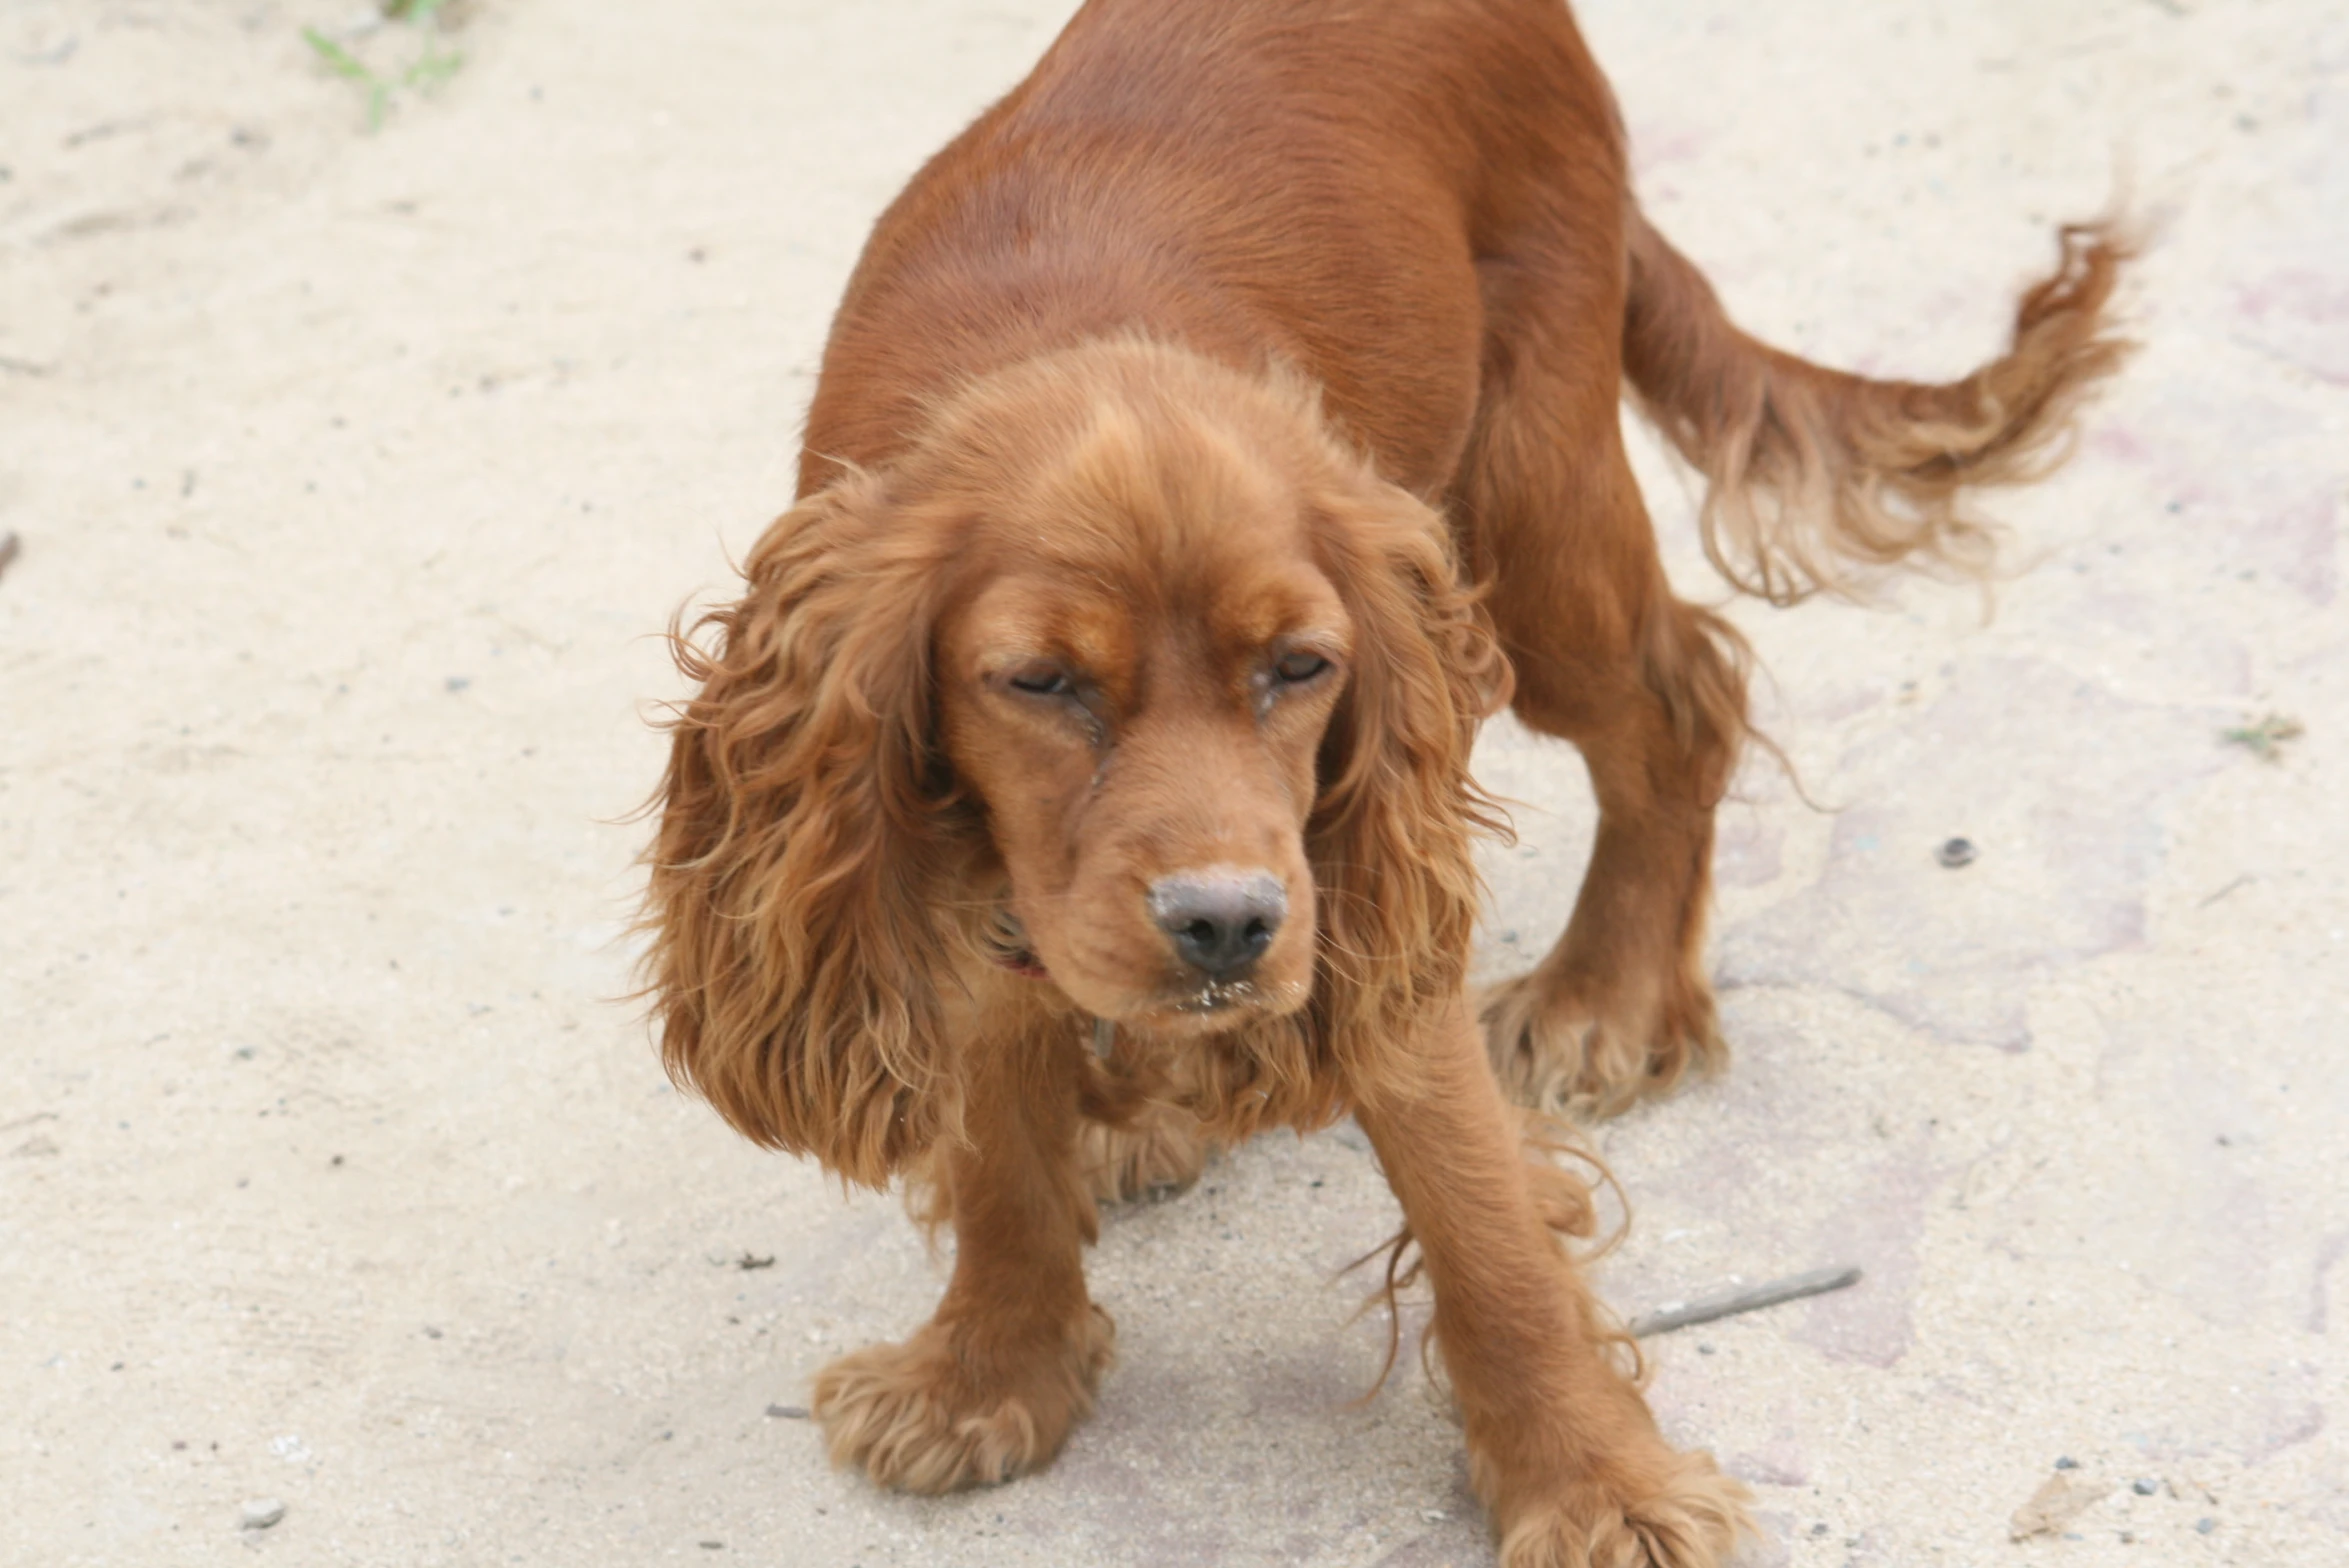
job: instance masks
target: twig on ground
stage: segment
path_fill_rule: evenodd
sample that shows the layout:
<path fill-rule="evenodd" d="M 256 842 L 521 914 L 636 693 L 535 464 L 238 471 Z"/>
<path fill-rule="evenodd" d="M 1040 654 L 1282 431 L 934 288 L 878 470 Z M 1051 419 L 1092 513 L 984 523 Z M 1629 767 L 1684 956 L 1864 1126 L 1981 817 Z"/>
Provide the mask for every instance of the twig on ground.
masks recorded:
<path fill-rule="evenodd" d="M 2255 878 L 2249 872 L 2239 875 L 2216 891 L 2202 898 L 2197 904 L 2197 908 L 2206 908 L 2219 902 L 2249 883 Z"/>
<path fill-rule="evenodd" d="M 1633 1318 L 1628 1326 L 1633 1337 L 1647 1337 L 1816 1295 L 1841 1290 L 1859 1282 L 1864 1275 L 1857 1265 L 1840 1265 L 1813 1270 L 1753 1286 L 1674 1305 Z"/>

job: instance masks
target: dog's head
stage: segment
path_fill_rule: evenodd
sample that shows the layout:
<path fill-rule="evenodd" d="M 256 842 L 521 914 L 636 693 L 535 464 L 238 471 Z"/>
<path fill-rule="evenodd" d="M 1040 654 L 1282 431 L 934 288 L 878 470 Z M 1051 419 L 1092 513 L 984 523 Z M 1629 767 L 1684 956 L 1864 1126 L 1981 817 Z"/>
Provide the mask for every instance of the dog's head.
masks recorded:
<path fill-rule="evenodd" d="M 886 470 L 845 475 L 777 522 L 750 557 L 746 596 L 708 618 L 715 635 L 680 656 L 701 689 L 676 723 L 651 878 L 652 973 L 669 1065 L 753 1139 L 820 1157 L 850 1179 L 878 1182 L 935 1134 L 956 954 L 978 948 L 1090 1013 L 1151 1034 L 1215 1031 L 1308 1008 L 1341 1065 L 1363 1056 L 1344 1042 L 1397 1029 L 1460 982 L 1476 890 L 1466 845 L 1479 810 L 1465 767 L 1473 730 L 1507 676 L 1455 575 L 1442 520 L 1332 436 L 1310 392 L 1284 375 L 1249 377 L 1166 347 L 1110 341 L 1023 364 L 966 389 Z"/>

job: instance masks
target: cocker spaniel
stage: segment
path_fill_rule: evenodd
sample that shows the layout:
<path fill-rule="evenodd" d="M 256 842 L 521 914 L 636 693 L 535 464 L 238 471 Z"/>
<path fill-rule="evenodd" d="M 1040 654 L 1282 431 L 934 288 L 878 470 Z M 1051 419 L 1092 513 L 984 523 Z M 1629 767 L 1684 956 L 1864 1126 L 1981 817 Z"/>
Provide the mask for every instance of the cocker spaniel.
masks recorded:
<path fill-rule="evenodd" d="M 1961 487 L 2033 474 L 2122 348 L 2101 320 L 2125 248 L 2102 227 L 2066 229 L 2059 268 L 2022 297 L 2007 353 L 1949 386 L 1859 379 L 1751 340 L 1633 203 L 1612 96 L 1560 0 L 1092 0 L 1024 82 L 932 161 L 879 221 L 835 321 L 806 430 L 797 501 L 749 555 L 744 592 L 679 644 L 696 692 L 676 718 L 650 865 L 648 968 L 668 1067 L 745 1135 L 876 1187 L 915 1173 L 956 1241 L 951 1281 L 932 1323 L 828 1367 L 814 1398 L 835 1458 L 917 1492 L 1001 1481 L 1047 1463 L 1088 1408 L 1114 1337 L 1082 1274 L 1100 1195 L 1186 1181 L 1208 1143 L 1356 1115 L 1392 1184 L 1434 1290 L 1433 1335 L 1506 1565 L 1718 1565 L 1745 1525 L 1743 1488 L 1662 1439 L 1558 1233 L 1588 1230 L 1589 1204 L 1571 1177 L 1526 1158 L 1506 1096 L 1606 1113 L 1723 1058 L 1701 960 L 1712 816 L 1746 732 L 1744 646 L 1723 620 L 1672 595 L 1619 437 L 1627 391 L 1709 481 L 1707 549 L 1738 587 L 1785 602 L 1872 563 L 1984 564 L 1987 536 L 1957 510 Z M 1474 1003 L 1464 981 L 1479 893 L 1470 843 L 1496 816 L 1467 771 L 1478 722 L 1500 705 L 1583 750 L 1602 811 L 1595 851 L 1569 927 L 1534 971 Z"/>

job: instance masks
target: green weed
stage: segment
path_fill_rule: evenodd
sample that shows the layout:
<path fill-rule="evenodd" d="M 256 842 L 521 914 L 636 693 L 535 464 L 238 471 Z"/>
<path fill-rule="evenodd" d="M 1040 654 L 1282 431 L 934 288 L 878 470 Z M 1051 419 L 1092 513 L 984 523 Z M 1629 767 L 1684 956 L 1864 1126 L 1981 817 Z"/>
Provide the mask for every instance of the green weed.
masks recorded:
<path fill-rule="evenodd" d="M 387 118 L 397 91 L 431 92 L 445 83 L 463 64 L 462 53 L 441 45 L 441 14 L 449 0 L 380 0 L 381 16 L 415 35 L 419 43 L 405 63 L 389 71 L 379 71 L 344 44 L 315 28 L 305 27 L 301 35 L 326 69 L 355 86 L 365 101 L 368 130 L 378 130 Z"/>
<path fill-rule="evenodd" d="M 2279 760 L 2284 743 L 2298 738 L 2305 732 L 2302 724 L 2296 719 L 2278 713 L 2269 713 L 2254 723 L 2221 731 L 2221 738 L 2225 743 L 2243 746 L 2264 761 L 2273 762 Z"/>

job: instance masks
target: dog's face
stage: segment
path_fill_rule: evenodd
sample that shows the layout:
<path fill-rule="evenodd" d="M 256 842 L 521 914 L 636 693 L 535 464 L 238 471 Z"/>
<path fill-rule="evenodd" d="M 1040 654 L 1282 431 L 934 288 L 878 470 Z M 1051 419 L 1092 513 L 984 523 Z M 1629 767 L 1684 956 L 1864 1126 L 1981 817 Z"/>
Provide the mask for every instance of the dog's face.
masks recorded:
<path fill-rule="evenodd" d="M 1336 588 L 1315 559 L 1301 496 L 1254 455 L 1199 429 L 1144 430 L 1109 414 L 1057 459 L 1008 515 L 973 524 L 971 585 L 939 626 L 935 673 L 941 740 L 956 777 L 981 800 L 1018 929 L 1005 961 L 1045 975 L 1086 1011 L 1164 1031 L 1227 1027 L 1242 1013 L 1300 1008 L 1312 985 L 1316 943 L 1315 887 L 1303 836 L 1316 799 L 1316 756 L 1349 673 L 1355 629 Z"/>
<path fill-rule="evenodd" d="M 1109 341 L 1024 363 L 964 390 L 886 470 L 841 473 L 769 530 L 746 564 L 746 593 L 709 617 L 710 646 L 680 650 L 699 691 L 675 725 L 651 885 L 665 1056 L 740 1128 L 763 1142 L 817 1153 L 853 1180 L 880 1182 L 937 1134 L 948 1065 L 947 1000 L 973 991 L 948 977 L 977 912 L 1000 962 L 1053 985 L 1079 1008 L 1153 1034 L 1214 1033 L 1311 1006 L 1311 1037 L 1363 1087 L 1372 1048 L 1457 991 L 1477 895 L 1467 835 L 1485 816 L 1466 772 L 1475 723 L 1506 688 L 1506 670 L 1454 573 L 1443 519 L 1343 445 L 1306 388 L 1147 344 Z"/>

